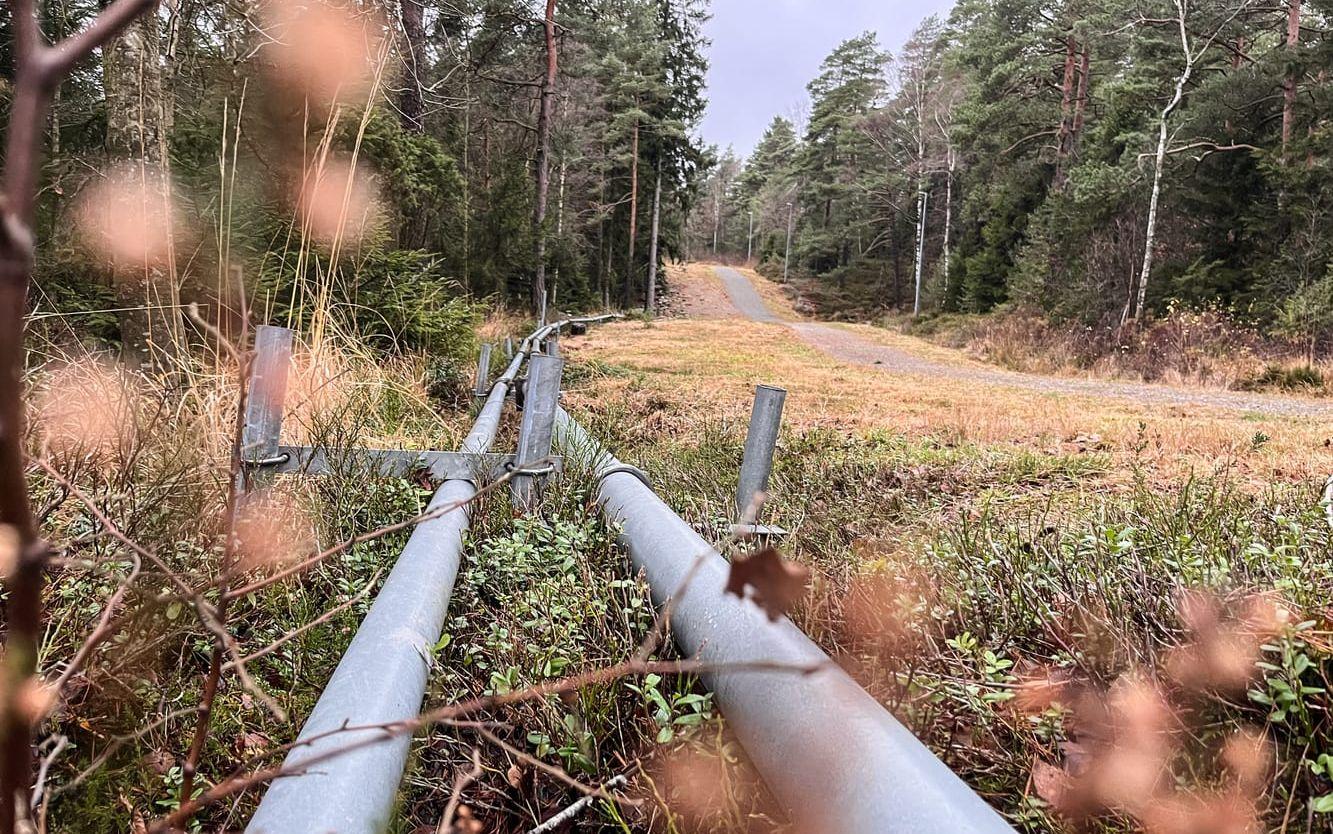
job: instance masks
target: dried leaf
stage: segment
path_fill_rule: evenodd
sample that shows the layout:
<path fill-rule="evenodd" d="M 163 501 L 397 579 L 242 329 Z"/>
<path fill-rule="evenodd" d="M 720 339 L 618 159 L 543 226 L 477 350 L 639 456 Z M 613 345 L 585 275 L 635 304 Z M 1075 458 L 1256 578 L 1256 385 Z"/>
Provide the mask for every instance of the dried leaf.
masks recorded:
<path fill-rule="evenodd" d="M 0 578 L 8 578 L 18 566 L 21 543 L 18 533 L 12 526 L 0 523 Z"/>
<path fill-rule="evenodd" d="M 1033 787 L 1037 795 L 1049 805 L 1053 807 L 1058 807 L 1062 804 L 1068 785 L 1068 776 L 1058 767 L 1034 757 L 1031 776 Z"/>
<path fill-rule="evenodd" d="M 740 598 L 746 598 L 746 587 L 750 588 L 749 598 L 766 612 L 770 620 L 775 620 L 788 612 L 797 600 L 804 595 L 809 578 L 809 571 L 805 566 L 784 559 L 776 549 L 770 547 L 759 551 L 747 558 L 738 560 L 732 563 L 726 591 Z"/>
<path fill-rule="evenodd" d="M 166 775 L 176 763 L 175 759 L 170 753 L 159 750 L 151 750 L 142 757 L 140 762 L 143 766 L 160 775 Z"/>

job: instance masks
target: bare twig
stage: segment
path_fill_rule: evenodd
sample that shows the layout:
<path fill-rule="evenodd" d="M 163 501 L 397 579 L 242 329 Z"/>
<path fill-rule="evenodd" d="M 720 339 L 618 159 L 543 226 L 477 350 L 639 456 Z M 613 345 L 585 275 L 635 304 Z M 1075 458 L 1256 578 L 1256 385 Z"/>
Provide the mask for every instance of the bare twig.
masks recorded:
<path fill-rule="evenodd" d="M 462 793 L 468 785 L 480 778 L 483 772 L 479 749 L 474 747 L 472 751 L 472 759 L 473 767 L 468 772 L 460 772 L 454 781 L 445 811 L 437 828 L 437 834 L 450 834 L 453 826 L 453 821 L 461 802 Z"/>
<path fill-rule="evenodd" d="M 326 622 L 364 598 L 373 590 L 383 572 L 382 568 L 374 574 L 361 590 L 343 602 L 327 611 L 318 617 L 283 635 L 275 641 L 260 649 L 236 661 L 229 661 L 222 666 L 223 671 L 228 671 L 240 664 L 248 663 L 265 656 L 310 630 Z"/>
<path fill-rule="evenodd" d="M 182 766 L 180 801 L 182 807 L 193 793 L 196 773 L 211 726 L 212 710 L 221 681 L 223 658 L 232 643 L 225 626 L 230 600 L 224 583 L 215 615 L 224 634 L 223 641 L 214 643 L 199 705 L 199 716 L 194 735 Z M 235 562 L 236 538 L 235 534 L 239 496 L 244 477 L 242 449 L 249 389 L 253 367 L 253 353 L 236 356 L 239 382 L 232 440 L 229 476 L 225 515 L 222 573 L 228 573 Z M 246 674 L 244 660 L 233 651 L 234 667 L 244 681 Z M 249 326 L 248 317 L 243 309 L 242 345 L 248 337 Z M 244 304 L 245 294 L 243 288 L 240 294 Z"/>
<path fill-rule="evenodd" d="M 50 767 L 60 754 L 69 744 L 68 736 L 60 735 L 56 740 L 52 748 L 43 758 L 40 765 L 35 785 L 32 792 L 31 805 L 37 807 L 44 804 L 45 785 Z"/>
<path fill-rule="evenodd" d="M 366 533 L 353 536 L 300 562 L 269 576 L 227 592 L 227 596 L 233 599 L 247 596 L 271 585 L 303 572 L 328 559 L 366 542 L 378 539 L 444 516 L 470 505 L 483 496 L 496 490 L 517 476 L 546 467 L 551 461 L 547 458 L 526 466 L 515 468 L 489 484 L 481 488 L 469 499 L 449 503 L 425 512 L 404 521 L 388 525 Z"/>
<path fill-rule="evenodd" d="M 413 719 L 387 724 L 343 728 L 295 743 L 292 748 L 311 744 L 330 735 L 381 729 L 385 735 L 369 735 L 343 746 L 313 755 L 301 762 L 298 768 L 278 766 L 225 779 L 195 798 L 187 801 L 177 810 L 149 825 L 149 834 L 163 834 L 178 828 L 202 808 L 249 788 L 282 777 L 297 775 L 320 763 L 383 741 L 386 737 L 413 733 L 427 726 L 460 719 L 487 710 L 536 701 L 633 676 L 648 674 L 670 675 L 707 673 L 720 671 L 739 672 L 778 672 L 807 675 L 831 668 L 831 661 L 811 664 L 795 664 L 771 661 L 722 664 L 697 661 L 643 662 L 631 661 L 548 682 L 514 692 L 474 698 L 426 712 Z"/>
<path fill-rule="evenodd" d="M 197 713 L 197 707 L 186 707 L 165 714 L 132 733 L 115 737 L 107 747 L 85 768 L 69 781 L 54 788 L 49 792 L 49 796 L 58 796 L 76 788 L 100 768 L 127 743 L 137 741 L 156 729 L 174 720 Z"/>
<path fill-rule="evenodd" d="M 557 829 L 561 825 L 573 819 L 599 797 L 595 794 L 591 794 L 581 798 L 537 827 L 532 829 L 528 834 L 546 834 Z M 602 786 L 601 793 L 623 785 L 627 782 L 625 775 L 616 775 L 610 779 Z"/>

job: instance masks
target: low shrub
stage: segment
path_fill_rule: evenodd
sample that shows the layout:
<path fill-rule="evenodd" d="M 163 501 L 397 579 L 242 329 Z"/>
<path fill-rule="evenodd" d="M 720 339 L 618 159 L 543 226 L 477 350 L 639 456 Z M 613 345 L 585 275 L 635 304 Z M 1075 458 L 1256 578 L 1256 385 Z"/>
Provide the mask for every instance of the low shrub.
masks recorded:
<path fill-rule="evenodd" d="M 1325 371 L 1307 364 L 1302 347 L 1288 340 L 1266 335 L 1219 310 L 1194 311 L 1174 309 L 1161 318 L 1116 328 L 1058 323 L 1035 311 L 1013 307 L 990 315 L 937 315 L 918 319 L 890 318 L 885 322 L 906 332 L 947 346 L 964 349 L 978 358 L 1018 371 L 1047 374 L 1076 373 L 1149 382 L 1182 383 L 1236 389 L 1324 390 Z"/>

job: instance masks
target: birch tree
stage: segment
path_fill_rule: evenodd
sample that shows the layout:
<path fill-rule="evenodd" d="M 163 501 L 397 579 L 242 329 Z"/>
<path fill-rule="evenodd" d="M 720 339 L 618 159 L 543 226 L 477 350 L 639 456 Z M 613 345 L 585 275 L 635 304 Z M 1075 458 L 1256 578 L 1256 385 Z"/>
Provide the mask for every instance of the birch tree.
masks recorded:
<path fill-rule="evenodd" d="M 534 243 L 534 276 L 531 302 L 533 311 L 544 320 L 547 302 L 546 273 L 546 234 L 545 225 L 548 202 L 552 112 L 558 68 L 555 22 L 557 0 L 546 0 L 543 27 L 546 63 L 540 90 L 537 130 L 537 150 L 535 170 L 536 188 L 532 221 L 532 231 Z"/>
<path fill-rule="evenodd" d="M 1163 177 L 1169 148 L 1171 119 L 1184 100 L 1186 91 L 1202 61 L 1217 40 L 1237 17 L 1253 5 L 1253 0 L 1243 0 L 1221 11 L 1221 21 L 1215 24 L 1207 36 L 1201 38 L 1191 32 L 1191 25 L 1198 23 L 1197 7 L 1191 7 L 1191 0 L 1172 0 L 1175 12 L 1172 23 L 1178 34 L 1182 60 L 1180 73 L 1175 82 L 1171 96 L 1157 118 L 1157 141 L 1153 161 L 1152 185 L 1144 238 L 1144 256 L 1139 276 L 1136 299 L 1126 307 L 1124 320 L 1143 318 L 1145 314 L 1148 289 L 1155 258 L 1157 231 L 1162 191 Z"/>

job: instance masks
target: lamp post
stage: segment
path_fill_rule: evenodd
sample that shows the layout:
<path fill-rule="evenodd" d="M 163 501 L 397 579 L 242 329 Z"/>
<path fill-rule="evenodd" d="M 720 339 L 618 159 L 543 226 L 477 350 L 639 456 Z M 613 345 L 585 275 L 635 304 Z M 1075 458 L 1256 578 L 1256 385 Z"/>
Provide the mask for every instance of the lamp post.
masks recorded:
<path fill-rule="evenodd" d="M 754 212 L 752 206 L 749 212 L 749 228 L 747 236 L 747 266 L 752 259 L 753 227 Z"/>
<path fill-rule="evenodd" d="M 786 252 L 784 260 L 784 265 L 783 280 L 785 284 L 788 279 L 789 267 L 791 251 L 791 241 L 793 229 L 794 215 L 794 202 L 789 202 L 787 206 L 789 210 L 789 215 L 787 229 Z"/>

